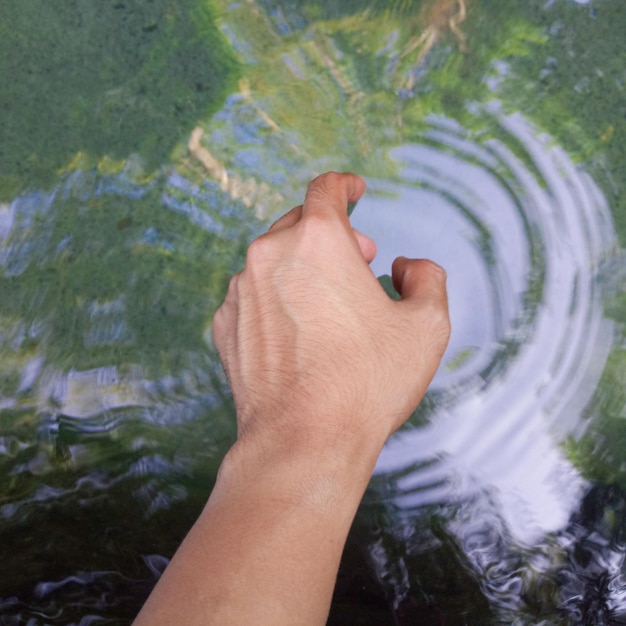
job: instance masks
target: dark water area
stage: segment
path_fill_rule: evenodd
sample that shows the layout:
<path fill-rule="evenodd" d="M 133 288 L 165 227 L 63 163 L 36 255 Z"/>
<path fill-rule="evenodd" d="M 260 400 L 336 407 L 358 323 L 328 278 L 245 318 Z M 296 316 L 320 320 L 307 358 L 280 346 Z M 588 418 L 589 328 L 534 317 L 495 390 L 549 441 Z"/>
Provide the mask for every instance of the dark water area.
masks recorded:
<path fill-rule="evenodd" d="M 366 177 L 369 191 L 352 212 L 352 223 L 379 243 L 372 271 L 384 276 L 396 255 L 430 257 L 447 268 L 453 333 L 447 353 L 427 397 L 403 429 L 387 443 L 354 524 L 341 565 L 329 625 L 626 625 L 626 40 L 626 4 L 613 0 L 374 0 L 124 1 L 0 2 L 0 444 L 0 624 L 129 624 L 208 498 L 219 464 L 236 435 L 232 403 L 211 338 L 211 321 L 233 273 L 241 269 L 247 244 L 283 212 L 300 202 L 308 180 L 326 170 L 352 170 Z"/>

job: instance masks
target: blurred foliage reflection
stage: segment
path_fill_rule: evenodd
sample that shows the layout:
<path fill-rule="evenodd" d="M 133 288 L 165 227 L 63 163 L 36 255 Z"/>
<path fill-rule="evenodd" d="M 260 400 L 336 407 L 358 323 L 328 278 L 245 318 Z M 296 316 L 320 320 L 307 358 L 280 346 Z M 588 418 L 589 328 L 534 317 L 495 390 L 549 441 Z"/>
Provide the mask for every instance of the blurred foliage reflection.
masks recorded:
<path fill-rule="evenodd" d="M 51 185 L 58 171 L 69 163 L 78 152 L 86 153 L 92 161 L 104 156 L 123 160 L 131 153 L 140 153 L 149 171 L 166 161 L 172 149 L 198 118 L 214 111 L 231 86 L 237 66 L 230 48 L 214 23 L 214 12 L 208 3 L 196 0 L 175 1 L 169 0 L 108 0 L 95 4 L 89 0 L 73 0 L 53 4 L 39 0 L 25 0 L 19 3 L 3 1 L 0 6 L 0 76 L 4 77 L 0 97 L 0 200 L 8 200 L 23 189 Z"/>

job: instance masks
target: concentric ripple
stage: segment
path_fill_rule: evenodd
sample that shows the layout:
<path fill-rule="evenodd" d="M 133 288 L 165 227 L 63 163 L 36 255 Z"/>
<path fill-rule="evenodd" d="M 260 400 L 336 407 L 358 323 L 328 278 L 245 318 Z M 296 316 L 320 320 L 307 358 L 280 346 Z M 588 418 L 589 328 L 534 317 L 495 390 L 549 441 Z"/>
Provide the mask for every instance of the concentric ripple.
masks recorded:
<path fill-rule="evenodd" d="M 378 240 L 379 254 L 372 267 L 377 274 L 386 273 L 396 255 L 427 257 L 439 262 L 447 271 L 453 334 L 443 365 L 432 386 L 438 400 L 428 426 L 405 429 L 388 444 L 379 461 L 378 472 L 396 476 L 396 503 L 411 508 L 431 503 L 464 500 L 485 489 L 492 490 L 509 531 L 520 543 L 531 544 L 546 533 L 563 527 L 580 498 L 583 481 L 558 448 L 566 435 L 579 435 L 585 426 L 581 416 L 598 382 L 611 346 L 612 326 L 604 317 L 600 293 L 603 265 L 614 251 L 615 239 L 609 207 L 591 178 L 546 136 L 539 135 L 522 117 L 499 114 L 496 106 L 488 114 L 496 122 L 498 139 L 473 138 L 454 122 L 435 118 L 420 144 L 400 146 L 392 155 L 403 164 L 402 181 L 369 183 L 378 196 L 362 202 L 353 216 L 354 225 Z"/>

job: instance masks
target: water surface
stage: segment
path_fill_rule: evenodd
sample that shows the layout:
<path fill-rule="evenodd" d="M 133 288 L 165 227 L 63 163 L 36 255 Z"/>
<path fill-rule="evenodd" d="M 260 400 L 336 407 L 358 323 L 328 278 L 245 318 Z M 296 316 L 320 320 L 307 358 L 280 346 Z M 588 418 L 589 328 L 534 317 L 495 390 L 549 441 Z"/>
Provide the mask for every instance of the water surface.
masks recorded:
<path fill-rule="evenodd" d="M 41 0 L 0 1 L 3 87 L 0 91 L 0 512 L 0 621 L 8 624 L 129 623 L 206 500 L 221 459 L 235 437 L 233 407 L 210 337 L 211 320 L 232 274 L 241 268 L 247 244 L 281 213 L 299 203 L 308 179 L 328 169 L 356 171 L 368 180 L 368 193 L 352 215 L 353 224 L 378 241 L 374 273 L 384 275 L 398 254 L 433 258 L 448 270 L 453 335 L 443 363 L 425 401 L 383 452 L 346 547 L 330 618 L 333 624 L 626 624 L 624 564 L 626 426 L 626 251 L 626 155 L 626 48 L 622 34 L 626 8 L 615 2 L 524 1 L 348 2 L 261 0 L 246 2 L 109 2 L 98 11 L 78 0 L 50 13 Z"/>

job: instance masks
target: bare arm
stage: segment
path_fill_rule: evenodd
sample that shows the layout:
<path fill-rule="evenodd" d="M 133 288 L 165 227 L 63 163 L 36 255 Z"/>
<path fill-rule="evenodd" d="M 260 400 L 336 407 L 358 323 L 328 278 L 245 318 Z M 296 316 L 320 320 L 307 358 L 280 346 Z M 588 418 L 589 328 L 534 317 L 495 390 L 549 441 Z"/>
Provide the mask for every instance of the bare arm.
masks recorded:
<path fill-rule="evenodd" d="M 351 229 L 346 212 L 347 203 L 360 199 L 365 184 L 357 175 L 329 173 L 310 183 L 304 205 L 291 210 L 250 246 L 244 270 L 232 278 L 227 298 L 214 317 L 214 338 L 231 383 L 238 419 L 238 439 L 222 464 L 214 490 L 202 514 L 172 560 L 137 619 L 135 625 L 324 625 L 346 536 L 386 438 L 403 423 L 422 398 L 436 370 L 448 340 L 449 330 L 444 271 L 430 261 L 395 260 L 393 282 L 403 299 L 397 302 L 388 298 L 367 265 L 375 255 L 375 243 Z"/>

